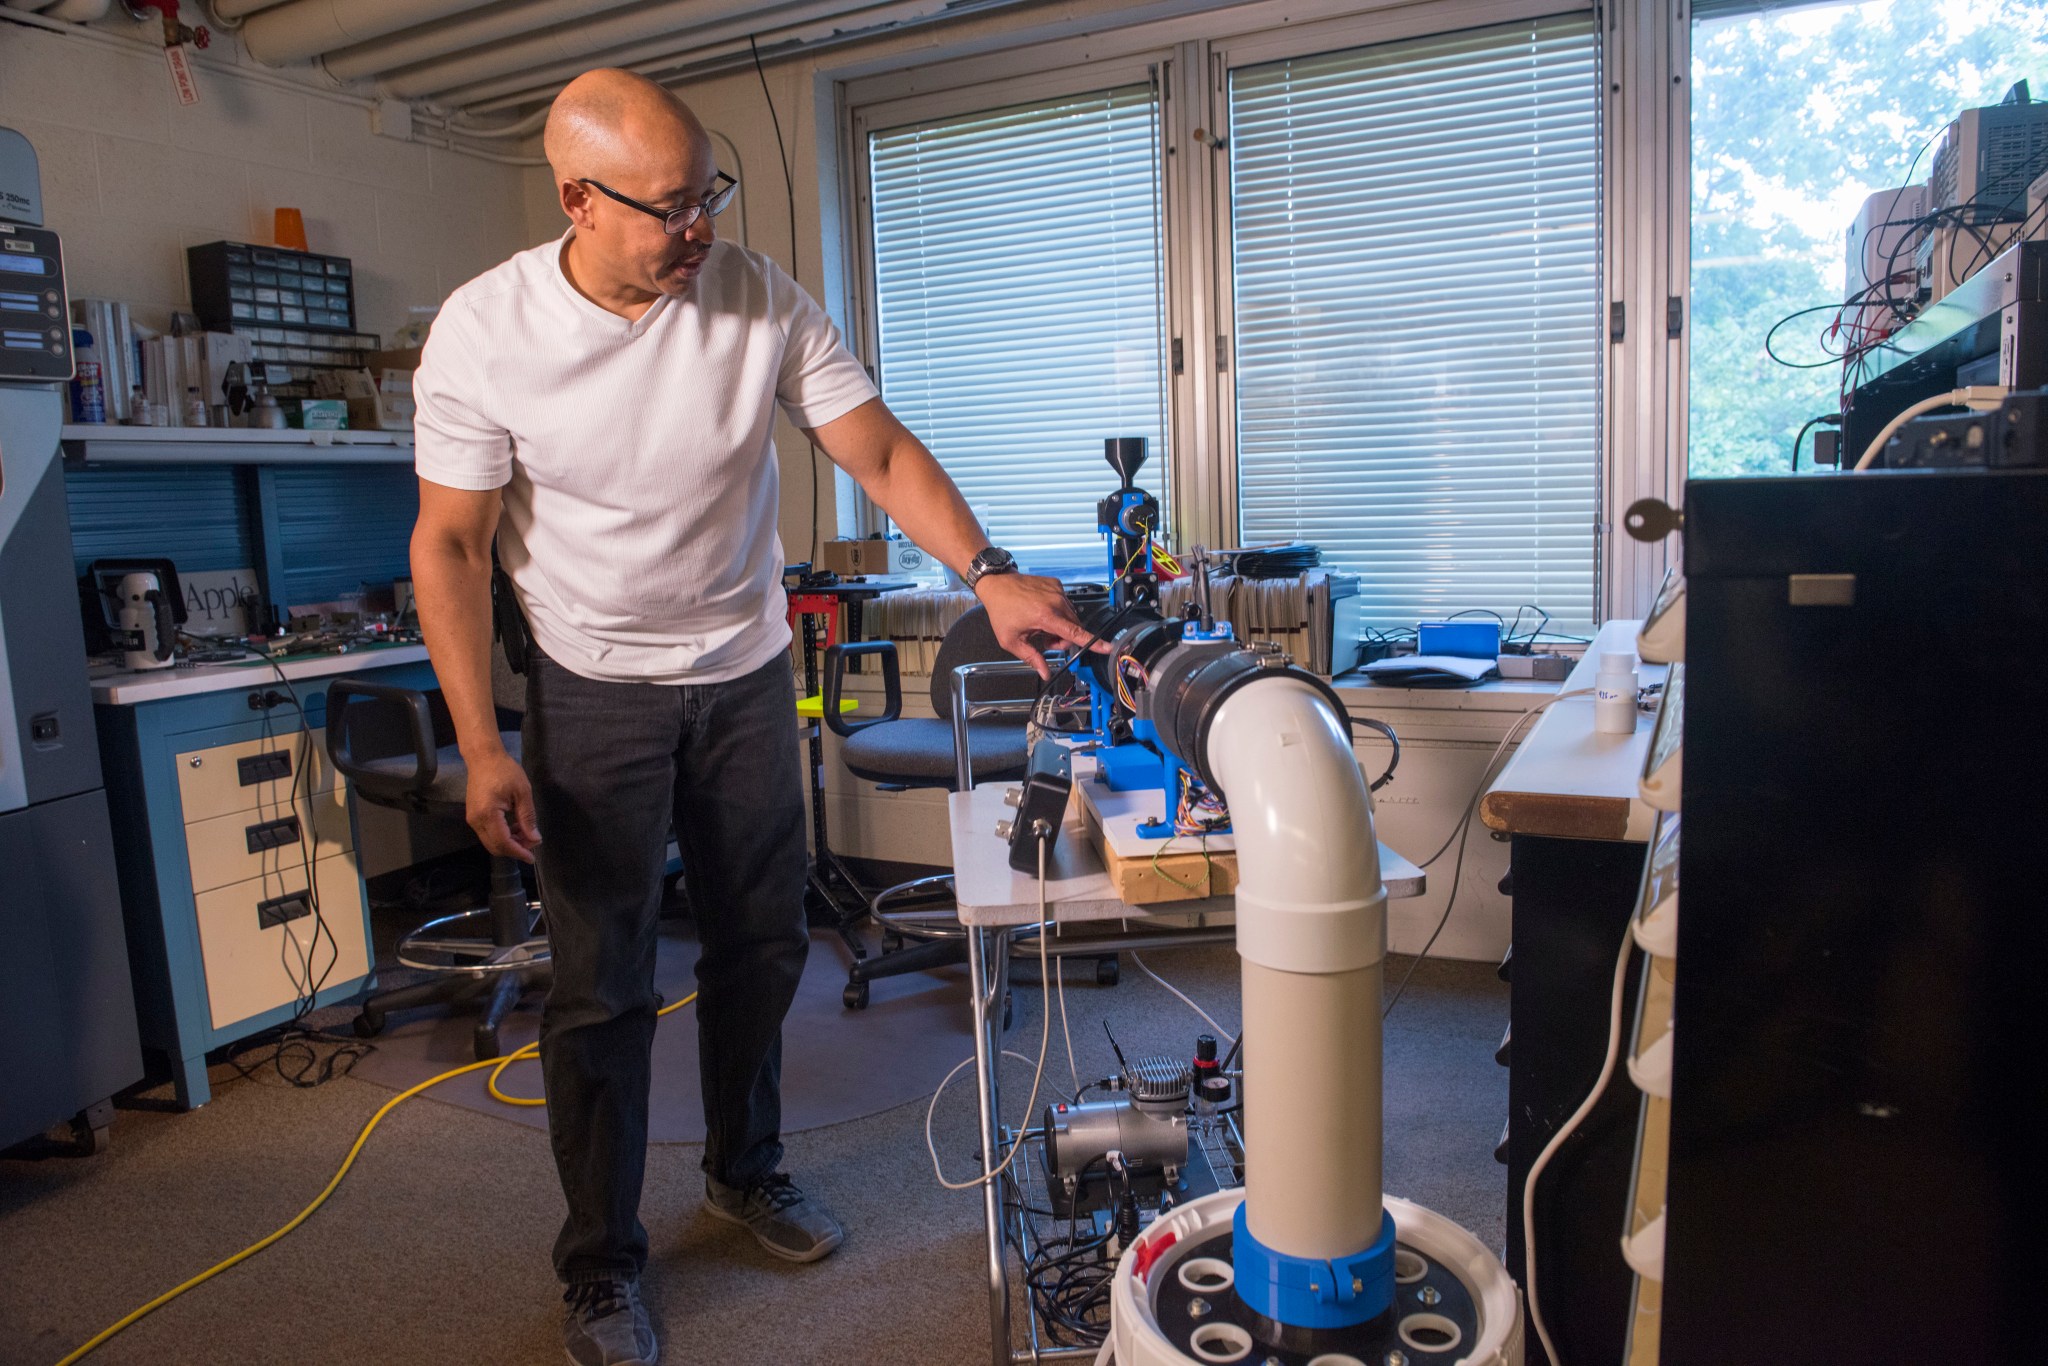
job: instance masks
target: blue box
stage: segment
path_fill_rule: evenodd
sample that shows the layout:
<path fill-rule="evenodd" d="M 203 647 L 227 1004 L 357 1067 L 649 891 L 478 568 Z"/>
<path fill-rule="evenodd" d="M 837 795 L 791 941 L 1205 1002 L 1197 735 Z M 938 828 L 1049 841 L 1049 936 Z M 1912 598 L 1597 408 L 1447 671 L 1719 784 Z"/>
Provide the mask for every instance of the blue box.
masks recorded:
<path fill-rule="evenodd" d="M 1499 657 L 1501 628 L 1498 622 L 1458 621 L 1419 622 L 1417 629 L 1417 655 L 1439 655 L 1492 660 Z"/>

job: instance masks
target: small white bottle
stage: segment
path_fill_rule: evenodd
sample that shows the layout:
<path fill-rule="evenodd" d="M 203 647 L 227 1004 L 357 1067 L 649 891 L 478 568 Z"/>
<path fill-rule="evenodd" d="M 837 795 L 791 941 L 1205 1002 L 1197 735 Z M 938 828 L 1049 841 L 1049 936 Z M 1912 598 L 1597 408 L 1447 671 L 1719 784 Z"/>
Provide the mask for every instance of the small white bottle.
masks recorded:
<path fill-rule="evenodd" d="M 183 415 L 183 425 L 187 427 L 206 427 L 208 423 L 208 415 L 206 403 L 197 386 L 187 386 Z"/>
<path fill-rule="evenodd" d="M 1634 653 L 1627 651 L 1602 653 L 1595 688 L 1595 730 L 1600 733 L 1631 734 L 1636 729 L 1638 688 Z"/>

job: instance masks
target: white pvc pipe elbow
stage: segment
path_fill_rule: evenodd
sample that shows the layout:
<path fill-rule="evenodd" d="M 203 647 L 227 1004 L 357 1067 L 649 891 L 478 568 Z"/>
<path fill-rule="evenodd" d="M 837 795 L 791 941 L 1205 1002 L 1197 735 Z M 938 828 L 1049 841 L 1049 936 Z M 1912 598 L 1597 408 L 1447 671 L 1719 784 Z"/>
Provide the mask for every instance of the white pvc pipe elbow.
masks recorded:
<path fill-rule="evenodd" d="M 1321 693 L 1298 679 L 1279 676 L 1242 685 L 1222 702 L 1210 727 L 1206 756 L 1230 809 L 1238 865 L 1237 934 L 1243 979 L 1247 1223 L 1260 1244 L 1286 1256 L 1325 1259 L 1355 1255 L 1380 1236 L 1382 1211 L 1382 1044 L 1380 1015 L 1387 918 L 1369 795 L 1343 724 Z"/>
<path fill-rule="evenodd" d="M 1207 759 L 1229 806 L 1238 864 L 1238 949 L 1243 958 L 1283 971 L 1322 973 L 1367 967 L 1384 959 L 1385 901 L 1368 792 L 1343 724 L 1321 693 L 1300 679 L 1278 675 L 1242 686 L 1223 700 L 1209 730 Z"/>

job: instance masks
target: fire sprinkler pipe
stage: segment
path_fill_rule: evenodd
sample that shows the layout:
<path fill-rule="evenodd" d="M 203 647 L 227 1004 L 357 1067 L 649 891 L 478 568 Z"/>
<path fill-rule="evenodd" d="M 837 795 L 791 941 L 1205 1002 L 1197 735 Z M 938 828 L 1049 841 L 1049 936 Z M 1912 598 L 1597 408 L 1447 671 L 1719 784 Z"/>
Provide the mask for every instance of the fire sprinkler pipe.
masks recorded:
<path fill-rule="evenodd" d="M 331 51 L 478 8 L 490 0 L 297 0 L 250 15 L 240 30 L 251 55 L 259 61 L 274 66 L 301 61 Z"/>

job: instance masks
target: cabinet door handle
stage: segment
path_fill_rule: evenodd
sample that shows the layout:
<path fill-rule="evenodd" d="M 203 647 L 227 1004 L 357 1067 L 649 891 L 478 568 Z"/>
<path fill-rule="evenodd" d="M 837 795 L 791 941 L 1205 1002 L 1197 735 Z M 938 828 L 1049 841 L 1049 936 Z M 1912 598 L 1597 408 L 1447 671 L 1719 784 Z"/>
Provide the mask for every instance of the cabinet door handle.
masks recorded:
<path fill-rule="evenodd" d="M 301 828 L 299 820 L 292 816 L 257 823 L 244 827 L 248 853 L 254 854 L 289 845 L 296 845 L 300 842 Z"/>
<path fill-rule="evenodd" d="M 243 757 L 237 761 L 239 784 L 245 787 L 289 777 L 292 770 L 291 754 L 287 751 L 272 751 Z"/>
<path fill-rule="evenodd" d="M 257 903 L 259 928 L 270 928 L 310 915 L 312 909 L 306 892 L 294 892 Z"/>

